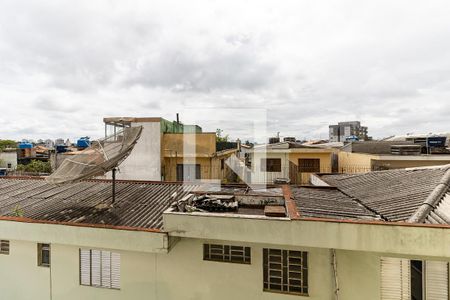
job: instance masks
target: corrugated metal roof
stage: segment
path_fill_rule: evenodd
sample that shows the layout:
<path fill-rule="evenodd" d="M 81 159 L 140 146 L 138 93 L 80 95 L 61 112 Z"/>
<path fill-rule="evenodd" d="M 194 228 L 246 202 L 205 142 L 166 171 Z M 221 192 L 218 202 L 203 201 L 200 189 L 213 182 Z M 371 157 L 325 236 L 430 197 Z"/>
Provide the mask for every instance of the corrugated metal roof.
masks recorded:
<path fill-rule="evenodd" d="M 322 175 L 322 178 L 331 185 L 336 187 L 344 193 L 360 201 L 363 205 L 380 214 L 385 220 L 392 221 L 405 221 L 414 214 L 419 207 L 435 188 L 449 167 L 447 166 L 440 168 L 431 168 L 394 170 L 371 172 L 363 174 L 349 175 Z"/>
<path fill-rule="evenodd" d="M 57 186 L 48 184 L 44 180 L 32 179 L 17 179 L 8 178 L 0 180 L 0 215 L 7 216 L 21 216 L 37 220 L 94 224 L 103 224 L 107 225 L 159 229 L 163 228 L 162 214 L 170 205 L 176 192 L 180 198 L 193 190 L 198 189 L 200 185 L 186 185 L 171 183 L 121 182 L 116 183 L 116 201 L 113 206 L 105 205 L 111 203 L 111 182 L 105 181 L 84 181 L 79 183 Z"/>
<path fill-rule="evenodd" d="M 292 196 L 296 204 L 301 217 L 327 218 L 340 219 L 379 219 L 379 216 L 369 210 L 355 200 L 335 188 L 299 187 L 291 187 Z"/>
<path fill-rule="evenodd" d="M 450 224 L 450 188 L 449 190 L 439 203 L 437 204 L 435 209 L 429 213 L 429 214 L 425 221 L 426 223 L 437 224 Z"/>

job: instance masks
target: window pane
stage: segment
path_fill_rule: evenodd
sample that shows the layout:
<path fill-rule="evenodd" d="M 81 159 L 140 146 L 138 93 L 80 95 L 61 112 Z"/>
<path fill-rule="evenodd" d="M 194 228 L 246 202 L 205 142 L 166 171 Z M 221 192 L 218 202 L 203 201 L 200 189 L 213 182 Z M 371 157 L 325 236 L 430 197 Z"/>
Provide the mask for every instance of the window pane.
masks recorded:
<path fill-rule="evenodd" d="M 300 159 L 298 160 L 299 172 L 319 173 L 320 171 L 320 159 Z"/>
<path fill-rule="evenodd" d="M 269 158 L 265 159 L 261 159 L 261 165 L 260 163 L 261 171 L 266 172 L 281 172 L 281 159 L 275 158 Z"/>
<path fill-rule="evenodd" d="M 90 270 L 91 269 L 90 262 L 90 250 L 88 250 L 80 249 L 80 283 L 83 285 L 91 285 Z"/>
<path fill-rule="evenodd" d="M 203 244 L 203 256 L 204 260 L 209 260 L 223 262 L 243 263 L 250 264 L 251 262 L 250 247 L 235 246 L 229 245 L 207 244 Z"/>
<path fill-rule="evenodd" d="M 41 266 L 49 267 L 50 265 L 50 244 L 38 244 L 38 265 Z"/>
<path fill-rule="evenodd" d="M 101 252 L 98 250 L 91 250 L 91 275 L 92 285 L 95 286 L 100 286 L 101 284 Z"/>
<path fill-rule="evenodd" d="M 113 253 L 115 252 L 111 253 L 111 286 L 112 288 L 119 289 L 120 287 L 120 254 L 118 253 Z"/>
<path fill-rule="evenodd" d="M 107 288 L 120 289 L 120 254 L 108 251 L 80 249 L 80 284 Z"/>
<path fill-rule="evenodd" d="M 264 283 L 263 281 L 264 290 L 269 291 L 278 291 L 295 294 L 307 294 L 307 283 L 308 285 L 307 276 L 306 259 L 307 257 L 306 252 L 296 251 L 292 251 L 277 249 L 263 249 L 263 275 Z"/>
<path fill-rule="evenodd" d="M 102 287 L 106 287 L 109 288 L 111 287 L 111 252 L 107 251 L 101 251 L 101 283 Z"/>
<path fill-rule="evenodd" d="M 0 243 L 0 253 L 3 254 L 9 254 L 9 240 L 1 240 Z"/>

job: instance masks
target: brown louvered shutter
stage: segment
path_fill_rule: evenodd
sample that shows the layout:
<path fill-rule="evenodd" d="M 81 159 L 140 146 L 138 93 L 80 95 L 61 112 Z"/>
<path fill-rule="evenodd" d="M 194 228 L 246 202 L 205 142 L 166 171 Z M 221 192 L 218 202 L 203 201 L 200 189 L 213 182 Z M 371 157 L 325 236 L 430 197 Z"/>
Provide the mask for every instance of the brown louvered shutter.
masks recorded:
<path fill-rule="evenodd" d="M 307 158 L 309 159 L 299 159 L 298 162 L 298 168 L 299 172 L 315 173 L 319 173 L 320 171 L 320 159 L 313 159 Z"/>
<path fill-rule="evenodd" d="M 426 261 L 425 281 L 426 293 L 426 300 L 449 300 L 449 270 L 447 262 L 437 261 Z"/>
<path fill-rule="evenodd" d="M 84 249 L 80 249 L 80 284 L 83 285 L 91 285 L 91 251 L 89 250 Z"/>
<path fill-rule="evenodd" d="M 120 289 L 120 269 L 121 265 L 120 260 L 120 254 L 118 253 L 113 253 L 115 252 L 111 253 L 111 288 L 118 289 Z"/>
<path fill-rule="evenodd" d="M 410 300 L 411 296 L 410 284 L 411 280 L 410 273 L 410 261 L 406 259 L 383 257 L 381 260 L 381 300 Z"/>

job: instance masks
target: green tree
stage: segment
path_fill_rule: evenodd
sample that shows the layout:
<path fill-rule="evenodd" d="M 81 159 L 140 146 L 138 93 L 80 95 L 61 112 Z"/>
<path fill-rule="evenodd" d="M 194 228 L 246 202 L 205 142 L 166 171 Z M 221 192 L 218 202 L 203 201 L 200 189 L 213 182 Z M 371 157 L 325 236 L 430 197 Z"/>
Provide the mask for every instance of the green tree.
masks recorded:
<path fill-rule="evenodd" d="M 17 146 L 17 142 L 12 140 L 0 140 L 0 151 L 4 150 L 6 148 L 16 148 Z"/>
<path fill-rule="evenodd" d="M 37 160 L 33 160 L 28 164 L 24 165 L 20 163 L 17 167 L 17 170 L 26 172 L 41 173 L 51 173 L 51 167 L 50 162 L 44 162 Z"/>
<path fill-rule="evenodd" d="M 229 135 L 228 134 L 224 136 L 222 136 L 223 132 L 223 130 L 218 128 L 217 130 L 216 128 L 216 142 L 228 142 L 229 138 Z"/>

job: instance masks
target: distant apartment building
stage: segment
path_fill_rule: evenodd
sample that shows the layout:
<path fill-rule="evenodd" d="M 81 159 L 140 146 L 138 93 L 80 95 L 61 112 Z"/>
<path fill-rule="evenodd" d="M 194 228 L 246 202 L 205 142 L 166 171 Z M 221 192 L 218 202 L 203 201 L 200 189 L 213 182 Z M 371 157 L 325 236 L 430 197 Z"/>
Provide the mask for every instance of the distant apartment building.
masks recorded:
<path fill-rule="evenodd" d="M 329 125 L 329 138 L 330 142 L 344 142 L 349 139 L 353 139 L 357 138 L 357 139 L 362 141 L 369 140 L 368 133 L 368 128 L 361 125 L 360 121 L 352 121 L 348 122 L 340 122 L 336 125 Z"/>

